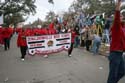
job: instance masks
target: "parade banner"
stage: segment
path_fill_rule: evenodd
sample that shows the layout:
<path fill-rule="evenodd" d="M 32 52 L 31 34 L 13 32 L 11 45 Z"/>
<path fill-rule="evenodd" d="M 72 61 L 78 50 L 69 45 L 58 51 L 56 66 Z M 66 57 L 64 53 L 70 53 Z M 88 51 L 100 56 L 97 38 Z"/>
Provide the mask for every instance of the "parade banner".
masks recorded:
<path fill-rule="evenodd" d="M 66 51 L 70 48 L 71 40 L 71 33 L 64 33 L 66 34 L 61 34 L 49 35 L 35 36 L 30 36 L 26 38 L 27 40 L 28 50 L 29 54 L 33 55 L 36 54 L 45 54 L 43 55 L 47 54 L 56 53 L 60 52 L 64 50 Z"/>

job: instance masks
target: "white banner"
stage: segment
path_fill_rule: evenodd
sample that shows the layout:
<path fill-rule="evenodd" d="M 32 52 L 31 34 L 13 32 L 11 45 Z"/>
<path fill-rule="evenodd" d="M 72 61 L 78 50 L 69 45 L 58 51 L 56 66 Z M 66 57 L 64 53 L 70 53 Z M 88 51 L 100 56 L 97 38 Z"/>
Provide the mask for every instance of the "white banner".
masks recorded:
<path fill-rule="evenodd" d="M 70 48 L 71 40 L 71 33 L 64 33 L 66 34 L 61 34 L 49 35 L 35 36 L 31 36 L 27 37 L 27 42 L 29 54 L 33 55 L 36 54 L 48 54 L 60 52 L 64 50 L 66 51 Z"/>

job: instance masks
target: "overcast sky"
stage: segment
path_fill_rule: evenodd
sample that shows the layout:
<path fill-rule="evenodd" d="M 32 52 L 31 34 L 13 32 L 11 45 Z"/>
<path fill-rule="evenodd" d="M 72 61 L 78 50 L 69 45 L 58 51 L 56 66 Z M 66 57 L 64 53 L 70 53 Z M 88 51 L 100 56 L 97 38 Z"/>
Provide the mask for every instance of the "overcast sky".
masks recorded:
<path fill-rule="evenodd" d="M 54 0 L 54 5 L 48 3 L 48 0 L 36 0 L 36 3 L 35 3 L 37 7 L 36 11 L 37 13 L 33 16 L 29 16 L 28 21 L 27 19 L 26 23 L 32 22 L 39 18 L 42 20 L 44 20 L 47 13 L 48 12 L 51 10 L 52 10 L 56 13 L 63 11 L 67 11 L 69 7 L 74 0 Z"/>

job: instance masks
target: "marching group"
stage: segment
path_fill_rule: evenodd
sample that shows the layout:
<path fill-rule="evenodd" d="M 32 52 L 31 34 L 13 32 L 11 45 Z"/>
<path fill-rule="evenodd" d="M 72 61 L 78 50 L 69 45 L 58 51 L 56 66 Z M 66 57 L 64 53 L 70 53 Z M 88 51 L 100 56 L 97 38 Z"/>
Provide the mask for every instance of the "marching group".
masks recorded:
<path fill-rule="evenodd" d="M 78 46 L 85 47 L 87 51 L 93 52 L 94 55 L 98 54 L 99 49 L 102 42 L 107 44 L 108 46 L 110 43 L 110 54 L 109 58 L 110 64 L 110 69 L 108 81 L 107 83 L 118 83 L 119 80 L 124 76 L 125 72 L 124 61 L 122 57 L 123 53 L 125 50 L 125 38 L 122 31 L 122 26 L 124 29 L 124 25 L 121 17 L 120 16 L 120 10 L 121 0 L 118 0 L 118 2 L 116 8 L 115 16 L 113 17 L 110 15 L 104 17 L 104 15 L 102 14 L 94 16 L 89 16 L 82 13 L 76 14 L 72 15 L 74 16 L 68 16 L 70 17 L 66 20 L 58 20 L 57 18 L 52 21 L 48 26 L 33 28 L 34 27 L 26 28 L 11 28 L 11 26 L 7 27 L 1 27 L 0 30 L 0 43 L 3 44 L 4 44 L 5 51 L 9 50 L 10 48 L 10 41 L 13 34 L 13 33 L 17 33 L 18 35 L 17 42 L 17 46 L 20 47 L 21 54 L 22 54 L 21 58 L 24 62 L 24 60 L 26 53 L 27 48 L 26 37 L 29 36 L 33 36 L 48 35 L 64 33 L 71 33 L 71 45 L 67 55 L 71 57 L 71 54 L 74 47 L 77 48 Z M 113 19 L 115 21 L 112 23 Z"/>
<path fill-rule="evenodd" d="M 111 19 L 109 18 L 104 21 L 104 19 L 102 15 L 98 15 L 93 17 L 88 17 L 86 16 L 82 13 L 78 14 L 80 15 L 75 15 L 70 17 L 62 22 L 61 23 L 58 19 L 54 19 L 48 26 L 40 27 L 35 27 L 37 28 L 31 27 L 15 28 L 11 28 L 11 26 L 7 27 L 1 27 L 0 30 L 0 43 L 3 44 L 4 44 L 5 50 L 9 49 L 10 47 L 10 40 L 12 36 L 14 33 L 18 34 L 17 45 L 17 46 L 21 48 L 21 52 L 22 56 L 21 58 L 24 60 L 26 53 L 27 48 L 26 37 L 28 36 L 32 36 L 49 35 L 54 34 L 67 33 L 71 32 L 72 33 L 71 42 L 71 49 L 70 47 L 68 55 L 71 56 L 71 53 L 74 47 L 77 48 L 78 46 L 85 47 L 86 47 L 86 50 L 95 53 L 93 54 L 97 54 L 100 46 L 101 44 L 102 38 L 105 30 L 107 32 L 105 36 L 106 43 L 109 44 L 109 30 L 111 22 Z"/>
<path fill-rule="evenodd" d="M 83 13 L 78 13 L 80 14 L 75 14 L 71 16 L 65 20 L 61 20 L 61 21 L 56 18 L 48 25 L 43 27 L 31 27 L 15 28 L 11 28 L 11 26 L 7 27 L 1 27 L 0 30 L 0 43 L 3 44 L 4 44 L 5 50 L 9 49 L 10 47 L 10 40 L 13 34 L 16 33 L 18 34 L 17 45 L 19 48 L 20 46 L 22 56 L 21 59 L 24 60 L 26 53 L 27 48 L 26 37 L 28 36 L 32 36 L 49 35 L 54 34 L 67 33 L 71 32 L 72 33 L 71 42 L 71 48 L 69 50 L 68 55 L 71 56 L 71 53 L 74 47 L 77 48 L 78 46 L 85 47 L 86 47 L 86 50 L 95 53 L 93 54 L 97 54 L 101 44 L 101 42 L 107 43 L 108 46 L 110 42 L 110 37 L 109 33 L 110 29 L 110 26 L 112 22 L 112 17 L 110 16 L 104 17 L 102 14 L 98 15 L 88 16 Z"/>

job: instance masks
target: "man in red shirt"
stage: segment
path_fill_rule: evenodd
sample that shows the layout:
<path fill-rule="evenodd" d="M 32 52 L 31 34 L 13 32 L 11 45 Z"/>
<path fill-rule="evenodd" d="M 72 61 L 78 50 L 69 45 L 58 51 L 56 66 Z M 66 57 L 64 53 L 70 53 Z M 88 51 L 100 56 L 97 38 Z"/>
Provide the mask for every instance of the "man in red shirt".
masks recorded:
<path fill-rule="evenodd" d="M 111 29 L 111 42 L 110 49 L 109 64 L 109 74 L 107 83 L 118 83 L 118 82 L 125 74 L 125 68 L 124 63 L 125 65 L 123 57 L 123 51 L 125 51 L 124 47 L 124 43 L 125 43 L 123 40 L 125 40 L 124 38 L 125 38 L 123 34 L 122 28 L 123 29 L 124 27 L 120 24 L 123 23 L 122 16 L 121 18 L 120 12 L 121 0 L 118 0 L 118 2 L 116 8 L 115 17 L 113 25 Z"/>

